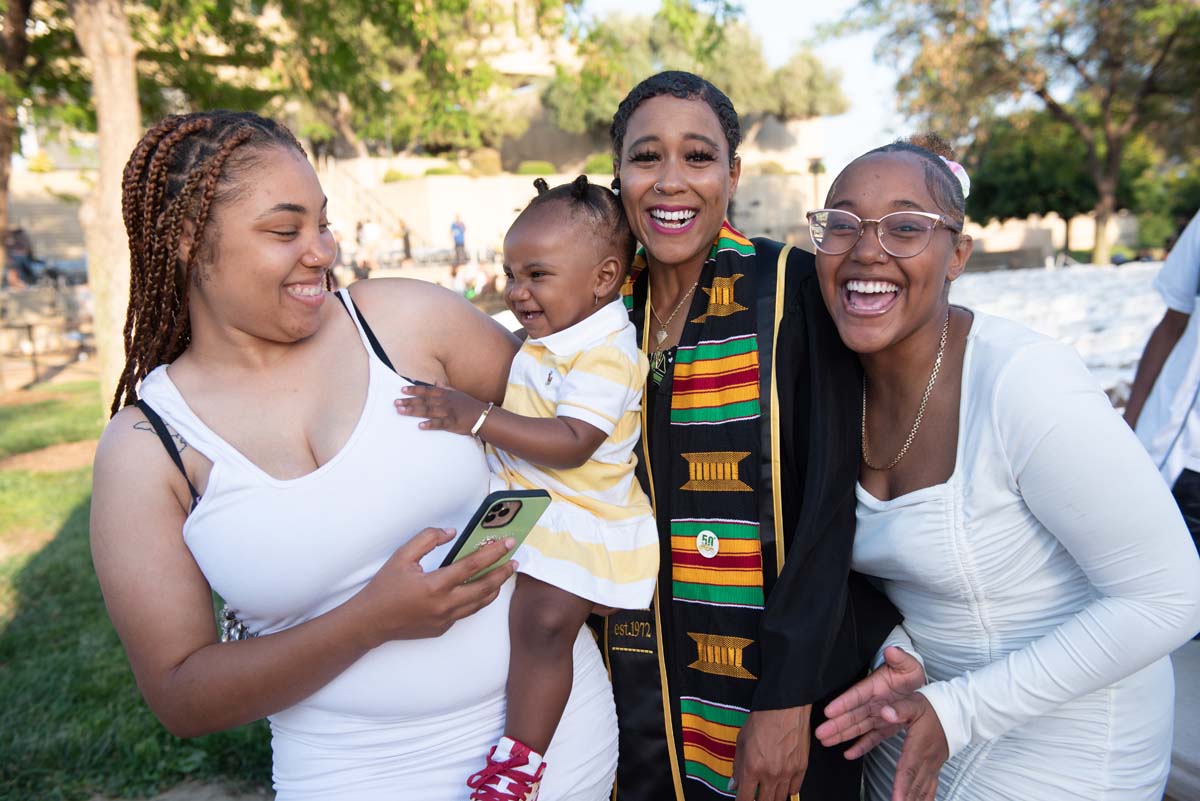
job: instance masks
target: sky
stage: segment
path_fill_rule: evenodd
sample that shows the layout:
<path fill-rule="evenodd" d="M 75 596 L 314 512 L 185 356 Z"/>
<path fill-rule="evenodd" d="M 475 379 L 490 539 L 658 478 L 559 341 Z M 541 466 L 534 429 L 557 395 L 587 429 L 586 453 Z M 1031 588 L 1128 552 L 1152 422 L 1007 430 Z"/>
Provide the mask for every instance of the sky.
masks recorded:
<path fill-rule="evenodd" d="M 875 63 L 874 56 L 877 34 L 868 33 L 838 39 L 814 46 L 814 51 L 826 66 L 842 71 L 842 89 L 850 102 L 850 110 L 844 114 L 822 119 L 826 166 L 834 174 L 859 154 L 910 132 L 896 109 L 894 88 L 897 75 L 892 67 Z M 743 19 L 763 43 L 765 56 L 771 67 L 779 67 L 804 42 L 813 38 L 818 25 L 838 20 L 853 4 L 852 0 L 741 0 Z M 598 15 L 616 11 L 627 14 L 647 14 L 657 10 L 658 3 L 644 0 L 585 0 L 585 11 Z"/>

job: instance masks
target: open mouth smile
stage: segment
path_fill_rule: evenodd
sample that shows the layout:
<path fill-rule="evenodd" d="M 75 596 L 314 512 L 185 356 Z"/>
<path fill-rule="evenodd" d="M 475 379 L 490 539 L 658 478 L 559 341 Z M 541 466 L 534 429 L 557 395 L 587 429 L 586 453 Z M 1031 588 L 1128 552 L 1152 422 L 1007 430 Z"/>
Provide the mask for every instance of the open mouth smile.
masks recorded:
<path fill-rule="evenodd" d="M 284 289 L 289 296 L 301 302 L 311 306 L 321 304 L 324 299 L 324 287 L 320 284 L 299 283 L 301 284 L 289 284 L 284 286 Z"/>
<path fill-rule="evenodd" d="M 693 209 L 671 209 L 656 207 L 647 212 L 654 226 L 667 231 L 677 231 L 687 228 L 697 216 L 697 211 Z"/>
<path fill-rule="evenodd" d="M 843 305 L 852 313 L 866 315 L 876 315 L 884 313 L 893 306 L 901 291 L 898 285 L 889 281 L 877 280 L 866 281 L 852 279 L 843 283 Z"/>

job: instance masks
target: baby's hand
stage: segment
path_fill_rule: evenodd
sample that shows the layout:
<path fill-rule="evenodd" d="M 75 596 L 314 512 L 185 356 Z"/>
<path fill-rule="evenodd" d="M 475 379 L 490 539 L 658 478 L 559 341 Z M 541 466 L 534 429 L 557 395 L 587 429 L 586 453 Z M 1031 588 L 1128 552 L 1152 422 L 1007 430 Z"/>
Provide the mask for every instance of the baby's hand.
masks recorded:
<path fill-rule="evenodd" d="M 395 408 L 400 414 L 425 418 L 418 426 L 423 429 L 444 430 L 469 436 L 471 428 L 488 405 L 466 394 L 444 386 L 417 386 L 404 387 L 402 391 L 410 397 L 395 400 Z"/>

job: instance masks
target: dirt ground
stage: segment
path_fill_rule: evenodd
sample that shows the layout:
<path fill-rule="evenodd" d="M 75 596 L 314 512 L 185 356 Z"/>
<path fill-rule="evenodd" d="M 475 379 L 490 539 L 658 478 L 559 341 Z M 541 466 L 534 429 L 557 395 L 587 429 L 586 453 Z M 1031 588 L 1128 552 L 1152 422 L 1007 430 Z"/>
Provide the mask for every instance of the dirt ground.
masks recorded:
<path fill-rule="evenodd" d="M 87 466 L 92 462 L 97 444 L 97 440 L 87 440 L 79 442 L 58 444 L 34 451 L 15 455 L 0 459 L 0 470 L 22 470 L 34 472 L 51 472 L 72 470 Z"/>
<path fill-rule="evenodd" d="M 0 395 L 0 407 L 55 399 L 53 384 L 96 379 L 98 365 L 94 358 L 81 361 L 71 358 L 45 359 L 39 366 L 39 379 L 48 382 L 36 391 L 20 389 L 32 380 L 33 374 L 28 364 L 10 359 L 0 364 L 5 380 Z M 97 442 L 89 440 L 52 446 L 40 450 L 11 456 L 0 459 L 0 470 L 20 470 L 43 472 L 71 470 L 86 466 L 92 462 Z"/>

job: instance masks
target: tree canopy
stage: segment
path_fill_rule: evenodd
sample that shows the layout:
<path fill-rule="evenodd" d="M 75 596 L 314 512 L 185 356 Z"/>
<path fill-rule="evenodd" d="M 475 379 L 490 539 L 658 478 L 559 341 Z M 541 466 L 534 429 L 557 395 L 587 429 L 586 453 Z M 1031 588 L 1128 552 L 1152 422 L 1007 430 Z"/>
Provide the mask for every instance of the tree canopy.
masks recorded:
<path fill-rule="evenodd" d="M 704 75 L 734 100 L 740 114 L 767 113 L 788 120 L 844 112 L 849 105 L 840 88 L 840 74 L 824 68 L 811 52 L 799 49 L 780 69 L 772 70 L 766 62 L 760 41 L 743 22 L 733 19 L 730 4 L 717 4 L 717 8 L 703 8 L 682 0 L 665 0 L 654 17 L 612 15 L 574 31 L 581 61 L 578 70 L 561 67 L 542 97 L 560 129 L 577 133 L 606 131 L 619 102 L 637 82 L 663 69 L 682 69 Z"/>
<path fill-rule="evenodd" d="M 985 0 L 859 0 L 848 19 L 848 28 L 883 30 L 880 56 L 899 66 L 898 92 L 902 109 L 920 123 L 961 142 L 984 139 L 998 114 L 1025 106 L 1043 109 L 1070 128 L 1085 148 L 1087 173 L 1096 190 L 1095 218 L 1101 232 L 1117 206 L 1117 187 L 1125 148 L 1140 131 L 1173 143 L 1175 149 L 1194 147 L 1200 138 L 1193 125 L 1184 124 L 1195 115 L 1200 86 L 1200 6 L 1193 0 L 1017 0 L 1001 3 Z M 1096 260 L 1107 260 L 1107 237 L 1097 236 Z"/>
<path fill-rule="evenodd" d="M 994 121 L 989 125 L 987 136 L 978 138 L 965 157 L 971 176 L 971 193 L 967 203 L 967 214 L 981 222 L 1056 213 L 1068 223 L 1066 249 L 1070 250 L 1070 219 L 1093 209 L 1097 201 L 1097 188 L 1088 175 L 1087 148 L 1071 128 L 1046 111 L 1022 111 Z M 1157 152 L 1142 135 L 1127 145 L 1117 184 L 1116 207 L 1141 212 L 1150 197 L 1144 183 L 1153 175 Z"/>

